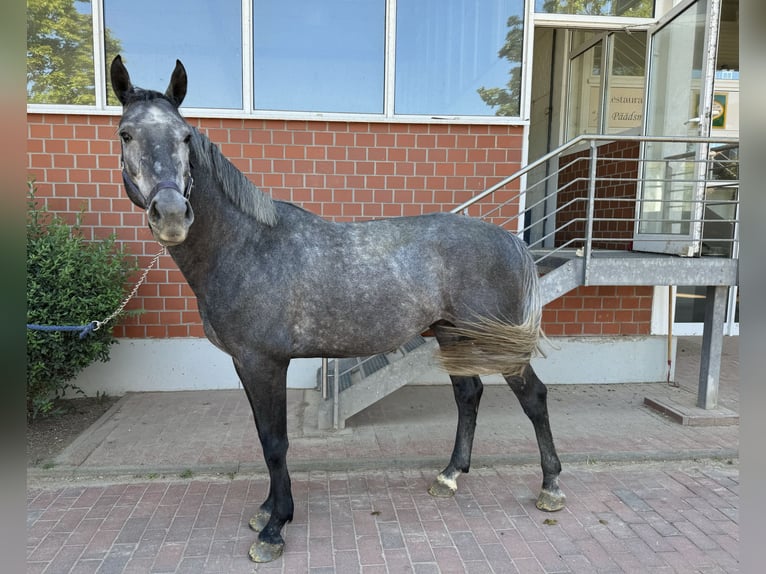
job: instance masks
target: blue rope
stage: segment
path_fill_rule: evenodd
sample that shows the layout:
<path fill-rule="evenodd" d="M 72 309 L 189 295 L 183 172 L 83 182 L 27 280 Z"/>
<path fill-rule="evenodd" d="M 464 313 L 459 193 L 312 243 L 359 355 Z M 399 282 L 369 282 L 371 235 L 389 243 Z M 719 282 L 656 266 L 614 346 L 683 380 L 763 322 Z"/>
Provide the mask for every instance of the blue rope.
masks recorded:
<path fill-rule="evenodd" d="M 54 326 L 35 324 L 27 324 L 27 329 L 45 332 L 79 332 L 79 338 L 84 339 L 87 335 L 96 331 L 120 314 L 126 305 L 136 293 L 138 289 L 145 281 L 149 271 L 152 269 L 162 255 L 166 253 L 164 246 L 154 257 L 150 264 L 144 271 L 138 282 L 137 282 L 128 296 L 121 304 L 116 311 L 102 321 L 92 321 L 85 325 L 64 325 Z"/>
<path fill-rule="evenodd" d="M 74 325 L 53 326 L 34 324 L 27 324 L 28 329 L 46 332 L 79 332 L 79 338 L 84 339 L 89 334 L 93 332 L 97 329 L 98 323 L 94 321 L 85 325 L 78 326 Z"/>

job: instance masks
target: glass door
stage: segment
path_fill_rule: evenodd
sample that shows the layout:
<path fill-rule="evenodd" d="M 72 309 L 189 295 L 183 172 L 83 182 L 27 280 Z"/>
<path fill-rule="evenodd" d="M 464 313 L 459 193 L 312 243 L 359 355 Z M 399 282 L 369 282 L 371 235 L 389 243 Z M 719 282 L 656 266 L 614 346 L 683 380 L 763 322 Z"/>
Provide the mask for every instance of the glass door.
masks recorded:
<path fill-rule="evenodd" d="M 568 141 L 581 134 L 596 134 L 601 133 L 603 102 L 603 77 L 602 70 L 606 35 L 595 36 L 593 32 L 576 30 L 572 32 L 571 40 L 573 49 L 570 55 L 569 74 L 569 91 L 567 117 L 566 140 Z"/>
<path fill-rule="evenodd" d="M 665 16 L 649 34 L 648 75 L 644 135 L 668 137 L 709 136 L 720 0 L 685 0 Z M 700 256 L 707 146 L 680 141 L 646 142 L 642 152 L 643 183 L 637 208 L 637 219 L 634 250 L 690 256 Z"/>
<path fill-rule="evenodd" d="M 570 55 L 567 107 L 566 142 L 582 134 L 617 134 L 637 133 L 641 126 L 643 114 L 646 35 L 643 31 L 626 32 L 621 30 L 611 30 L 601 33 L 585 30 L 576 30 L 571 33 L 572 47 Z"/>

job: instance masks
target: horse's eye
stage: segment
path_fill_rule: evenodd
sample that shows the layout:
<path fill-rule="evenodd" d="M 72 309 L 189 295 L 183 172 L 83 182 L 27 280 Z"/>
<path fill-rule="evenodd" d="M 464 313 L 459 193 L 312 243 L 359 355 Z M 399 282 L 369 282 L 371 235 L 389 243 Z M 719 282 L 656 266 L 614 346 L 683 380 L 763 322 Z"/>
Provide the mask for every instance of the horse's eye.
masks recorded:
<path fill-rule="evenodd" d="M 121 138 L 124 143 L 128 143 L 132 140 L 132 136 L 128 133 L 124 131 L 119 134 Z"/>
<path fill-rule="evenodd" d="M 187 134 L 184 139 L 183 142 L 188 145 L 191 141 L 191 134 Z"/>

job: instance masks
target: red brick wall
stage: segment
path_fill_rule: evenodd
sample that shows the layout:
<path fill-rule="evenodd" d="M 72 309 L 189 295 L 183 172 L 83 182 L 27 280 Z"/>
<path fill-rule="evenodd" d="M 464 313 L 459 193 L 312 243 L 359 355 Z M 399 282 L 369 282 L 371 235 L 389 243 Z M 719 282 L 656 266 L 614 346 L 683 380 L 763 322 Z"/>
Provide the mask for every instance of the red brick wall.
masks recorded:
<path fill-rule="evenodd" d="M 546 305 L 543 314 L 543 327 L 547 336 L 583 336 L 650 335 L 650 328 L 653 288 L 649 286 L 589 286 L 576 289 Z"/>
<path fill-rule="evenodd" d="M 294 202 L 330 220 L 356 220 L 447 211 L 520 168 L 523 128 L 516 126 L 405 124 L 217 119 L 189 119 L 221 147 L 224 154 L 257 185 L 277 199 Z M 116 136 L 117 116 L 28 114 L 28 172 L 36 181 L 39 198 L 45 201 L 49 209 L 71 218 L 83 209 L 83 229 L 88 237 L 103 238 L 114 231 L 131 253 L 139 255 L 139 265 L 146 266 L 160 247 L 150 236 L 143 213 L 129 202 L 123 191 L 119 165 L 120 146 Z M 203 337 L 196 301 L 170 257 L 164 256 L 127 309 L 144 309 L 141 315 L 123 318 L 115 335 L 130 337 Z M 495 201 L 472 208 L 471 216 L 478 216 L 515 194 L 511 188 L 498 194 Z M 504 219 L 519 212 L 515 202 L 496 214 Z"/>
<path fill-rule="evenodd" d="M 191 119 L 254 183 L 278 199 L 290 201 L 332 220 L 359 220 L 448 210 L 520 168 L 523 131 L 519 126 L 444 125 L 213 119 Z M 88 237 L 102 238 L 114 232 L 144 268 L 160 248 L 146 228 L 145 215 L 125 197 L 119 169 L 119 143 L 116 136 L 117 116 L 28 114 L 28 170 L 48 208 L 73 220 L 76 213 L 83 211 L 83 229 Z M 581 288 L 547 305 L 544 315 L 544 327 L 549 336 L 574 335 L 648 334 L 651 308 L 651 288 Z M 163 256 L 127 309 L 144 309 L 140 315 L 124 316 L 114 332 L 119 337 L 204 337 L 194 297 L 169 256 Z M 516 193 L 513 189 L 496 194 L 496 201 L 471 208 L 471 216 L 479 216 Z M 519 208 L 513 203 L 496 214 L 503 219 L 515 214 Z"/>
<path fill-rule="evenodd" d="M 639 147 L 638 142 L 614 142 L 599 146 L 596 173 L 597 181 L 595 193 L 593 235 L 593 247 L 599 249 L 612 249 L 623 250 L 630 249 L 633 236 L 633 220 L 635 216 L 635 201 L 637 190 Z M 567 247 L 581 247 L 585 241 L 578 240 L 586 236 L 586 200 L 588 196 L 590 162 L 589 161 L 590 149 L 563 156 L 560 160 L 560 166 L 570 165 L 559 174 L 559 185 L 562 190 L 559 194 L 557 207 L 561 209 L 556 219 L 559 225 L 564 221 L 578 219 L 565 229 L 556 234 L 556 245 L 561 246 L 574 239 Z M 564 207 L 577 198 L 583 199 Z M 610 181 L 609 178 L 629 181 Z"/>

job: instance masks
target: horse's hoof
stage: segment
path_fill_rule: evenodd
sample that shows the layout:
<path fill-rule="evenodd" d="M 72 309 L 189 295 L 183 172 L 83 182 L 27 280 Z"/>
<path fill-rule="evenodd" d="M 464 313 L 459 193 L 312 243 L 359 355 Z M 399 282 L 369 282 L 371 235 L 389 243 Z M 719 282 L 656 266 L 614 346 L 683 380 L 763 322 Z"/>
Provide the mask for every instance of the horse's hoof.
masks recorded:
<path fill-rule="evenodd" d="M 280 543 L 270 543 L 259 540 L 250 547 L 249 556 L 251 560 L 257 563 L 262 563 L 274 561 L 282 556 L 284 548 L 284 542 Z"/>
<path fill-rule="evenodd" d="M 566 499 L 565 495 L 559 490 L 553 491 L 542 489 L 536 503 L 536 507 L 541 510 L 549 512 L 553 512 L 558 511 L 564 508 Z"/>
<path fill-rule="evenodd" d="M 251 529 L 256 532 L 259 532 L 263 530 L 267 524 L 270 518 L 270 514 L 264 511 L 260 510 L 250 520 L 248 524 Z"/>
<path fill-rule="evenodd" d="M 457 483 L 455 480 L 451 480 L 439 475 L 433 482 L 429 488 L 428 491 L 431 496 L 438 497 L 450 497 L 454 496 L 457 490 Z"/>

